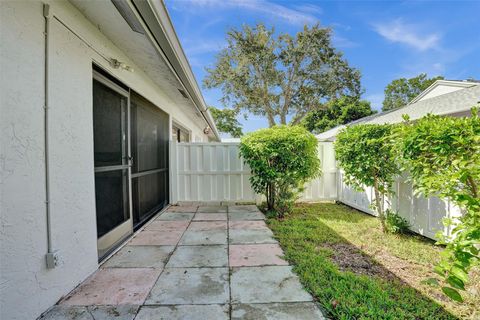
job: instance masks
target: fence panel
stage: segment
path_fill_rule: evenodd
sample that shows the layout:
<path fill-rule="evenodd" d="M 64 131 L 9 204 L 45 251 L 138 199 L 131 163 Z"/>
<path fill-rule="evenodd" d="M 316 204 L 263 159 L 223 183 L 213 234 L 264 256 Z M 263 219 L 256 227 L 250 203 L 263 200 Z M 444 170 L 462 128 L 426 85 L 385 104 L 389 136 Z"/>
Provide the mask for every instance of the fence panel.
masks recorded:
<path fill-rule="evenodd" d="M 240 202 L 254 202 L 257 198 L 250 185 L 249 180 L 251 175 L 250 170 L 243 162 L 239 154 L 239 143 L 172 143 L 172 152 L 176 154 L 172 156 L 171 174 L 172 180 L 172 194 L 171 203 L 184 202 L 215 202 L 219 201 Z"/>
<path fill-rule="evenodd" d="M 338 198 L 337 191 L 337 170 L 333 143 L 329 142 L 319 142 L 318 147 L 318 153 L 321 163 L 322 176 L 312 180 L 305 185 L 305 189 L 300 198 L 299 201 L 320 201 L 335 200 Z"/>
<path fill-rule="evenodd" d="M 171 203 L 186 202 L 257 202 L 262 199 L 253 192 L 249 180 L 251 173 L 249 168 L 245 165 L 239 155 L 239 143 L 172 143 L 171 150 L 170 178 L 171 182 Z M 299 201 L 316 201 L 337 200 L 371 215 L 376 215 L 370 207 L 374 197 L 372 188 L 367 188 L 362 192 L 358 192 L 344 183 L 341 172 L 337 169 L 336 164 L 333 143 L 329 142 L 319 142 L 318 151 L 322 166 L 322 176 L 307 183 Z M 412 231 L 433 239 L 437 231 L 441 230 L 448 235 L 452 231 L 442 225 L 442 217 L 457 217 L 461 215 L 460 209 L 451 204 L 434 197 L 426 198 L 414 196 L 411 184 L 402 176 L 394 185 L 396 197 L 391 200 L 391 207 L 410 222 Z"/>
<path fill-rule="evenodd" d="M 184 202 L 216 202 L 220 201 L 231 202 L 253 202 L 261 199 L 253 192 L 249 180 L 251 173 L 249 168 L 243 162 L 239 154 L 239 143 L 178 143 L 172 142 L 171 147 L 172 152 L 171 175 L 171 203 Z M 301 196 L 300 201 L 310 201 L 333 200 L 337 199 L 337 177 L 333 147 L 332 143 L 319 143 L 318 150 L 323 172 L 322 176 L 309 182 Z"/>
<path fill-rule="evenodd" d="M 439 230 L 446 234 L 450 234 L 450 228 L 443 226 L 442 221 L 443 217 L 457 217 L 461 216 L 461 212 L 459 208 L 453 205 L 449 201 L 444 201 L 436 197 L 429 197 L 415 196 L 413 192 L 412 184 L 406 180 L 406 176 L 402 176 L 395 182 L 394 186 L 395 196 L 390 200 L 385 203 L 386 207 L 390 207 L 409 222 L 411 226 L 410 230 L 435 240 L 435 235 Z M 376 216 L 376 212 L 371 209 L 370 205 L 374 199 L 373 188 L 367 187 L 361 193 L 355 190 L 344 183 L 343 180 L 342 172 L 339 172 L 339 201 L 366 213 Z"/>

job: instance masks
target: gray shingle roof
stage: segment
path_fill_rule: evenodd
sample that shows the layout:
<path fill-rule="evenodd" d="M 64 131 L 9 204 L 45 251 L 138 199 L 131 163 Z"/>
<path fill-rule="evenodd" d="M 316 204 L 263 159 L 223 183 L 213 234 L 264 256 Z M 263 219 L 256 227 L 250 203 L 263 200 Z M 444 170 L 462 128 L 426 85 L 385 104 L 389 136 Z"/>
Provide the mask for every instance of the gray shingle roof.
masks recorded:
<path fill-rule="evenodd" d="M 443 115 L 454 114 L 467 111 L 480 102 L 480 85 L 476 85 L 471 87 L 438 96 L 407 105 L 397 109 L 363 118 L 347 124 L 348 125 L 355 125 L 361 123 L 381 124 L 388 123 L 397 123 L 403 121 L 402 115 L 408 114 L 411 120 L 416 120 L 430 113 L 438 115 Z M 317 135 L 317 139 L 323 141 L 333 141 L 337 133 L 346 126 L 342 125 Z"/>

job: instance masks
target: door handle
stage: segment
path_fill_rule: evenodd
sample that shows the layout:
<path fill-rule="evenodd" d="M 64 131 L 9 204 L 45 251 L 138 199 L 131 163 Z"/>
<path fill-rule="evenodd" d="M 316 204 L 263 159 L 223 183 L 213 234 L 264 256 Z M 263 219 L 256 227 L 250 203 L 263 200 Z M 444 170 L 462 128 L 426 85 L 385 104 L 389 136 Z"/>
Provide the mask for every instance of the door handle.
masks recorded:
<path fill-rule="evenodd" d="M 128 165 L 131 166 L 133 165 L 133 160 L 134 160 L 133 156 L 129 156 L 127 157 L 128 163 Z"/>

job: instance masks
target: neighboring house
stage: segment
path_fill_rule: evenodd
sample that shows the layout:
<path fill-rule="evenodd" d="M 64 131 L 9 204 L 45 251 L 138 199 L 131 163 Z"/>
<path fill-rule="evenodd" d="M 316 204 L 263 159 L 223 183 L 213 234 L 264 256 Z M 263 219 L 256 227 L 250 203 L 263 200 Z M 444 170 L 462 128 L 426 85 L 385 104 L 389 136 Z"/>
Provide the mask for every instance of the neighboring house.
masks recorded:
<path fill-rule="evenodd" d="M 193 142 L 219 141 L 219 136 L 174 30 L 163 2 L 150 0 L 72 1 L 1 1 L 1 56 L 0 60 L 1 80 L 1 213 L 0 226 L 1 292 L 0 319 L 34 319 L 96 270 L 101 260 L 160 209 L 168 204 L 170 197 L 170 141 Z"/>
<path fill-rule="evenodd" d="M 372 115 L 331 129 L 316 136 L 319 141 L 334 141 L 336 135 L 339 131 L 347 126 L 359 124 L 375 123 L 379 124 L 388 123 L 398 123 L 403 121 L 403 115 L 405 114 L 409 116 L 411 120 L 416 120 L 430 113 L 432 114 L 450 116 L 469 116 L 471 113 L 471 108 L 480 102 L 480 82 L 476 81 L 442 80 L 437 80 L 430 86 L 414 99 L 406 106 L 381 113 Z"/>
<path fill-rule="evenodd" d="M 334 157 L 333 142 L 338 132 L 347 126 L 362 124 L 373 124 L 396 123 L 403 121 L 403 114 L 408 115 L 411 120 L 416 120 L 428 114 L 459 117 L 471 115 L 471 108 L 480 102 L 480 83 L 475 81 L 456 81 L 438 80 L 406 106 L 379 114 L 372 115 L 332 129 L 317 135 L 319 142 Z M 444 227 L 441 220 L 445 217 L 455 217 L 461 215 L 460 209 L 448 201 L 443 201 L 434 197 L 427 198 L 415 196 L 413 192 L 411 183 L 407 181 L 407 177 L 403 175 L 394 184 L 395 195 L 388 205 L 410 222 L 411 230 L 428 237 L 434 239 L 437 232 L 442 230 L 446 235 L 451 233 L 450 227 Z M 342 172 L 339 170 L 337 180 L 337 200 L 365 212 L 375 215 L 375 211 L 370 208 L 374 195 L 372 188 L 367 188 L 362 192 L 358 192 L 344 183 L 342 179 Z"/>

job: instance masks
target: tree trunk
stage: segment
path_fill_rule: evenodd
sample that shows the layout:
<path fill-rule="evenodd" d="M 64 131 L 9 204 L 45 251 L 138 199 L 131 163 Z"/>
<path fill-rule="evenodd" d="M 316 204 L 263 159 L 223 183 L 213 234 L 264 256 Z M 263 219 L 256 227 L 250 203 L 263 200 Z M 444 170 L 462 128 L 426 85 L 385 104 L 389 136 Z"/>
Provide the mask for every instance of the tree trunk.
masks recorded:
<path fill-rule="evenodd" d="M 286 115 L 287 114 L 283 113 L 281 114 L 280 115 L 280 121 L 282 125 L 286 125 L 287 124 L 286 119 Z"/>
<path fill-rule="evenodd" d="M 267 116 L 270 129 L 271 128 L 275 126 L 276 125 L 274 116 L 272 114 L 268 113 L 267 112 Z"/>
<path fill-rule="evenodd" d="M 382 228 L 383 233 L 384 232 L 386 231 L 385 220 L 385 216 L 383 208 L 383 197 L 381 197 L 378 186 L 378 182 L 376 179 L 374 182 L 374 189 L 376 206 L 378 217 L 380 220 Z"/>
<path fill-rule="evenodd" d="M 275 189 L 273 184 L 268 184 L 267 189 L 267 208 L 269 211 L 274 209 L 275 201 Z"/>

